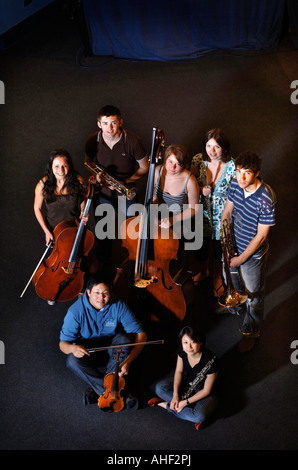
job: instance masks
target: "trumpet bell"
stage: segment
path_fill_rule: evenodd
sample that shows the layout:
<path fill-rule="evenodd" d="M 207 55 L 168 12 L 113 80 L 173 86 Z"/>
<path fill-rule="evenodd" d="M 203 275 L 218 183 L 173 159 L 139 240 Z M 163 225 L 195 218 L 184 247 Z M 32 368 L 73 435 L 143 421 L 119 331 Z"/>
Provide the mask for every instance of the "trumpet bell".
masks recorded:
<path fill-rule="evenodd" d="M 125 194 L 127 199 L 130 200 L 131 200 L 136 196 L 137 192 L 135 188 L 128 189 L 126 188 Z"/>
<path fill-rule="evenodd" d="M 244 292 L 235 290 L 227 294 L 228 293 L 226 293 L 219 297 L 218 302 L 221 306 L 228 307 L 235 307 L 241 305 L 246 302 L 247 298 L 248 300 L 248 295 Z"/>

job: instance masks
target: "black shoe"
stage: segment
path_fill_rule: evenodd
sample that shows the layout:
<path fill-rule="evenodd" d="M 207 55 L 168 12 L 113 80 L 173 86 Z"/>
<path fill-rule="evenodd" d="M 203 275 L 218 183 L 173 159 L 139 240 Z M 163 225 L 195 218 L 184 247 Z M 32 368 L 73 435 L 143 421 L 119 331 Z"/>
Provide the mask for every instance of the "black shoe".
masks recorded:
<path fill-rule="evenodd" d="M 138 409 L 138 402 L 137 398 L 129 394 L 127 398 L 126 397 L 125 405 L 126 409 L 130 410 L 134 410 Z"/>
<path fill-rule="evenodd" d="M 92 388 L 93 387 L 89 387 L 85 392 L 84 394 L 83 401 L 84 405 L 89 405 L 93 404 L 98 403 L 98 399 L 99 397 L 96 393 Z"/>

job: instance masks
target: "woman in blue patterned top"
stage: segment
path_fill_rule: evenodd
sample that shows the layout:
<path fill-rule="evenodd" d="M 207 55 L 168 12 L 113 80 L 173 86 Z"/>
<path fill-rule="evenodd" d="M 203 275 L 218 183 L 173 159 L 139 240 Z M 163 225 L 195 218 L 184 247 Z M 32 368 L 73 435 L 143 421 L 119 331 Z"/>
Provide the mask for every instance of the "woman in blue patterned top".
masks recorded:
<path fill-rule="evenodd" d="M 230 142 L 222 129 L 217 128 L 208 131 L 205 137 L 204 148 L 203 153 L 193 156 L 191 170 L 197 179 L 200 188 L 201 200 L 204 209 L 203 224 L 203 235 L 204 239 L 202 248 L 196 252 L 196 257 L 199 262 L 199 268 L 200 272 L 194 278 L 194 282 L 197 283 L 205 278 L 209 275 L 208 262 L 210 243 L 212 239 L 213 256 L 212 261 L 213 293 L 217 297 L 223 294 L 223 286 L 221 274 L 222 268 L 221 229 L 221 217 L 227 198 L 228 189 L 231 181 L 235 176 L 235 165 L 230 153 Z"/>

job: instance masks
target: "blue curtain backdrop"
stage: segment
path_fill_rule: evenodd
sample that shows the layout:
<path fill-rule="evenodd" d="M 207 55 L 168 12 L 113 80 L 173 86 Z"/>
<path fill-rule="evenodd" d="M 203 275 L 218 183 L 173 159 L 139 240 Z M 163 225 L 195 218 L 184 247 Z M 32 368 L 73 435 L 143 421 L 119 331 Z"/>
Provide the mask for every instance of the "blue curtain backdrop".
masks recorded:
<path fill-rule="evenodd" d="M 94 55 L 109 55 L 115 57 L 148 60 L 182 60 L 195 58 L 206 52 L 219 49 L 248 49 L 252 50 L 267 49 L 275 49 L 278 45 L 282 26 L 286 0 L 134 0 L 84 0 L 83 4 L 85 17 L 92 51 Z"/>

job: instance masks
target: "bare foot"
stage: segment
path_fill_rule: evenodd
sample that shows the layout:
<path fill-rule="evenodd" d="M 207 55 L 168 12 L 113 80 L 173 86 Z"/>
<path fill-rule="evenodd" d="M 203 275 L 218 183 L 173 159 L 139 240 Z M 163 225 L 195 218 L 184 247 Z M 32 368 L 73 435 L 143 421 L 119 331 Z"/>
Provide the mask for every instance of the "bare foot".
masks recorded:
<path fill-rule="evenodd" d="M 162 402 L 158 403 L 158 406 L 162 407 L 162 408 L 166 409 L 167 403 L 168 402 Z"/>

